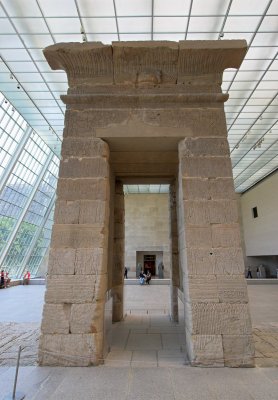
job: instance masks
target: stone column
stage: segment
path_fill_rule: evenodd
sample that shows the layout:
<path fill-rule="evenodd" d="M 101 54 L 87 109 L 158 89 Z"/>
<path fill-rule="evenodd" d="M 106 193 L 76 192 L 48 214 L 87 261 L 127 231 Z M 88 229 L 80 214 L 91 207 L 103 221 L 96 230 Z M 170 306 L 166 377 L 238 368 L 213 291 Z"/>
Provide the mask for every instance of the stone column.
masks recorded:
<path fill-rule="evenodd" d="M 113 308 L 112 320 L 115 322 L 121 321 L 123 318 L 123 297 L 124 265 L 124 234 L 125 230 L 124 205 L 124 198 L 123 185 L 121 181 L 116 181 L 115 185 L 114 208 L 114 250 L 112 278 L 112 286 Z"/>
<path fill-rule="evenodd" d="M 170 288 L 171 320 L 177 323 L 179 322 L 178 303 L 179 274 L 179 265 L 178 242 L 177 217 L 176 202 L 176 185 L 171 183 L 170 187 L 169 196 L 170 196 L 169 201 L 170 210 L 169 214 L 170 220 L 170 235 L 169 239 L 170 243 Z"/>
<path fill-rule="evenodd" d="M 194 137 L 183 140 L 179 145 L 179 233 L 180 257 L 182 262 L 187 344 L 187 348 L 192 365 L 207 366 L 253 366 L 253 354 L 252 331 L 248 303 L 247 288 L 243 273 L 244 269 L 240 238 L 237 204 L 234 190 L 229 149 L 226 137 L 226 130 L 223 110 L 219 108 L 214 110 L 215 116 L 223 114 L 223 123 L 215 129 L 212 124 L 206 124 L 206 137 L 198 137 L 198 125 Z M 203 110 L 204 117 L 207 111 Z"/>
<path fill-rule="evenodd" d="M 63 143 L 59 178 L 57 192 L 57 198 L 49 261 L 47 285 L 43 315 L 39 351 L 39 361 L 41 365 L 85 366 L 100 363 L 103 358 L 104 312 L 107 287 L 107 256 L 109 212 L 109 150 L 107 144 L 100 139 L 85 137 L 72 137 L 78 132 L 71 130 L 68 125 Z"/>

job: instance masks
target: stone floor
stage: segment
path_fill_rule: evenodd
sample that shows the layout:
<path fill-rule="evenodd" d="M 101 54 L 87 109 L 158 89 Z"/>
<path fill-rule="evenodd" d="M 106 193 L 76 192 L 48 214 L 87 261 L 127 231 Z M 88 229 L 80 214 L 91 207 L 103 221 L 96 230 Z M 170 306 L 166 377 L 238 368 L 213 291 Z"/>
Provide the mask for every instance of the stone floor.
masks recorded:
<path fill-rule="evenodd" d="M 44 293 L 44 288 L 40 286 L 18 287 L 0 291 L 0 400 L 4 400 L 6 395 L 12 393 L 17 351 L 19 344 L 23 347 L 17 389 L 26 395 L 25 399 L 42 400 L 70 399 L 117 400 L 138 400 L 142 399 L 161 400 L 273 400 L 278 400 L 278 368 L 272 367 L 278 365 L 278 317 L 277 312 L 278 284 L 270 287 L 256 286 L 248 287 L 256 348 L 256 369 L 203 368 L 193 368 L 187 365 L 182 328 L 170 322 L 168 317 L 169 293 L 167 286 L 125 286 L 126 299 L 125 306 L 127 316 L 124 322 L 115 324 L 113 328 L 111 351 L 105 361 L 105 365 L 95 368 L 61 368 L 39 367 L 35 366 L 35 359 Z"/>

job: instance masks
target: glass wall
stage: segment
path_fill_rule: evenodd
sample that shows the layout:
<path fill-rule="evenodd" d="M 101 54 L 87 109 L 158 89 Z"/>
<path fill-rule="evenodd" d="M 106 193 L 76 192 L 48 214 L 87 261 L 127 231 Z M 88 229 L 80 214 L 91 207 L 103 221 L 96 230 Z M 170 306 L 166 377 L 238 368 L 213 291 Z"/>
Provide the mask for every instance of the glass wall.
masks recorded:
<path fill-rule="evenodd" d="M 34 277 L 49 245 L 53 218 L 53 211 L 59 164 L 58 158 L 36 132 L 31 129 L 20 115 L 0 93 L 0 261 L 1 269 L 10 272 L 10 276 L 21 277 L 25 269 L 29 269 Z"/>

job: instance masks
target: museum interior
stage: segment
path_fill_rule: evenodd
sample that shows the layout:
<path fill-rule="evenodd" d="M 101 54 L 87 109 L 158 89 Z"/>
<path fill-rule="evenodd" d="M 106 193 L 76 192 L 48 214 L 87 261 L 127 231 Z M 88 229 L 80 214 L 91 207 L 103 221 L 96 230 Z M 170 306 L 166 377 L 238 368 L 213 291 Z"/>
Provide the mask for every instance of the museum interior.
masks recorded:
<path fill-rule="evenodd" d="M 221 399 L 228 389 L 232 399 L 275 399 L 277 394 L 278 368 L 278 124 L 278 0 L 55 0 L 0 0 L 0 400 L 12 391 L 15 365 L 20 361 L 19 388 L 27 399 L 133 399 L 137 398 L 186 399 Z M 234 367 L 247 367 L 239 378 Z M 140 375 L 147 383 L 139 388 Z M 221 384 L 220 369 L 225 375 Z"/>

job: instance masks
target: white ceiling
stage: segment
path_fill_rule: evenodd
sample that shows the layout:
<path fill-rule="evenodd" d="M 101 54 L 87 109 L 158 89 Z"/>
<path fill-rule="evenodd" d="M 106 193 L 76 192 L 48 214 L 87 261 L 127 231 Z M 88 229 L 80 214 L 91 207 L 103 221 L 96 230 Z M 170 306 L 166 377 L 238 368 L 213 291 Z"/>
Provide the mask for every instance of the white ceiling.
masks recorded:
<path fill-rule="evenodd" d="M 230 97 L 225 106 L 236 190 L 241 193 L 278 167 L 278 130 L 277 126 L 278 106 L 277 90 L 278 86 L 278 63 L 277 59 L 278 29 L 278 0 L 31 0 L 1 0 L 0 8 L 0 90 L 58 155 L 59 155 L 65 108 L 59 96 L 67 90 L 66 74 L 62 72 L 52 71 L 43 56 L 42 49 L 52 43 L 75 41 L 101 41 L 108 44 L 112 41 L 125 40 L 178 40 L 191 39 L 246 39 L 249 47 L 247 55 L 239 71 L 228 70 L 224 73 L 223 92 L 229 91 Z"/>

